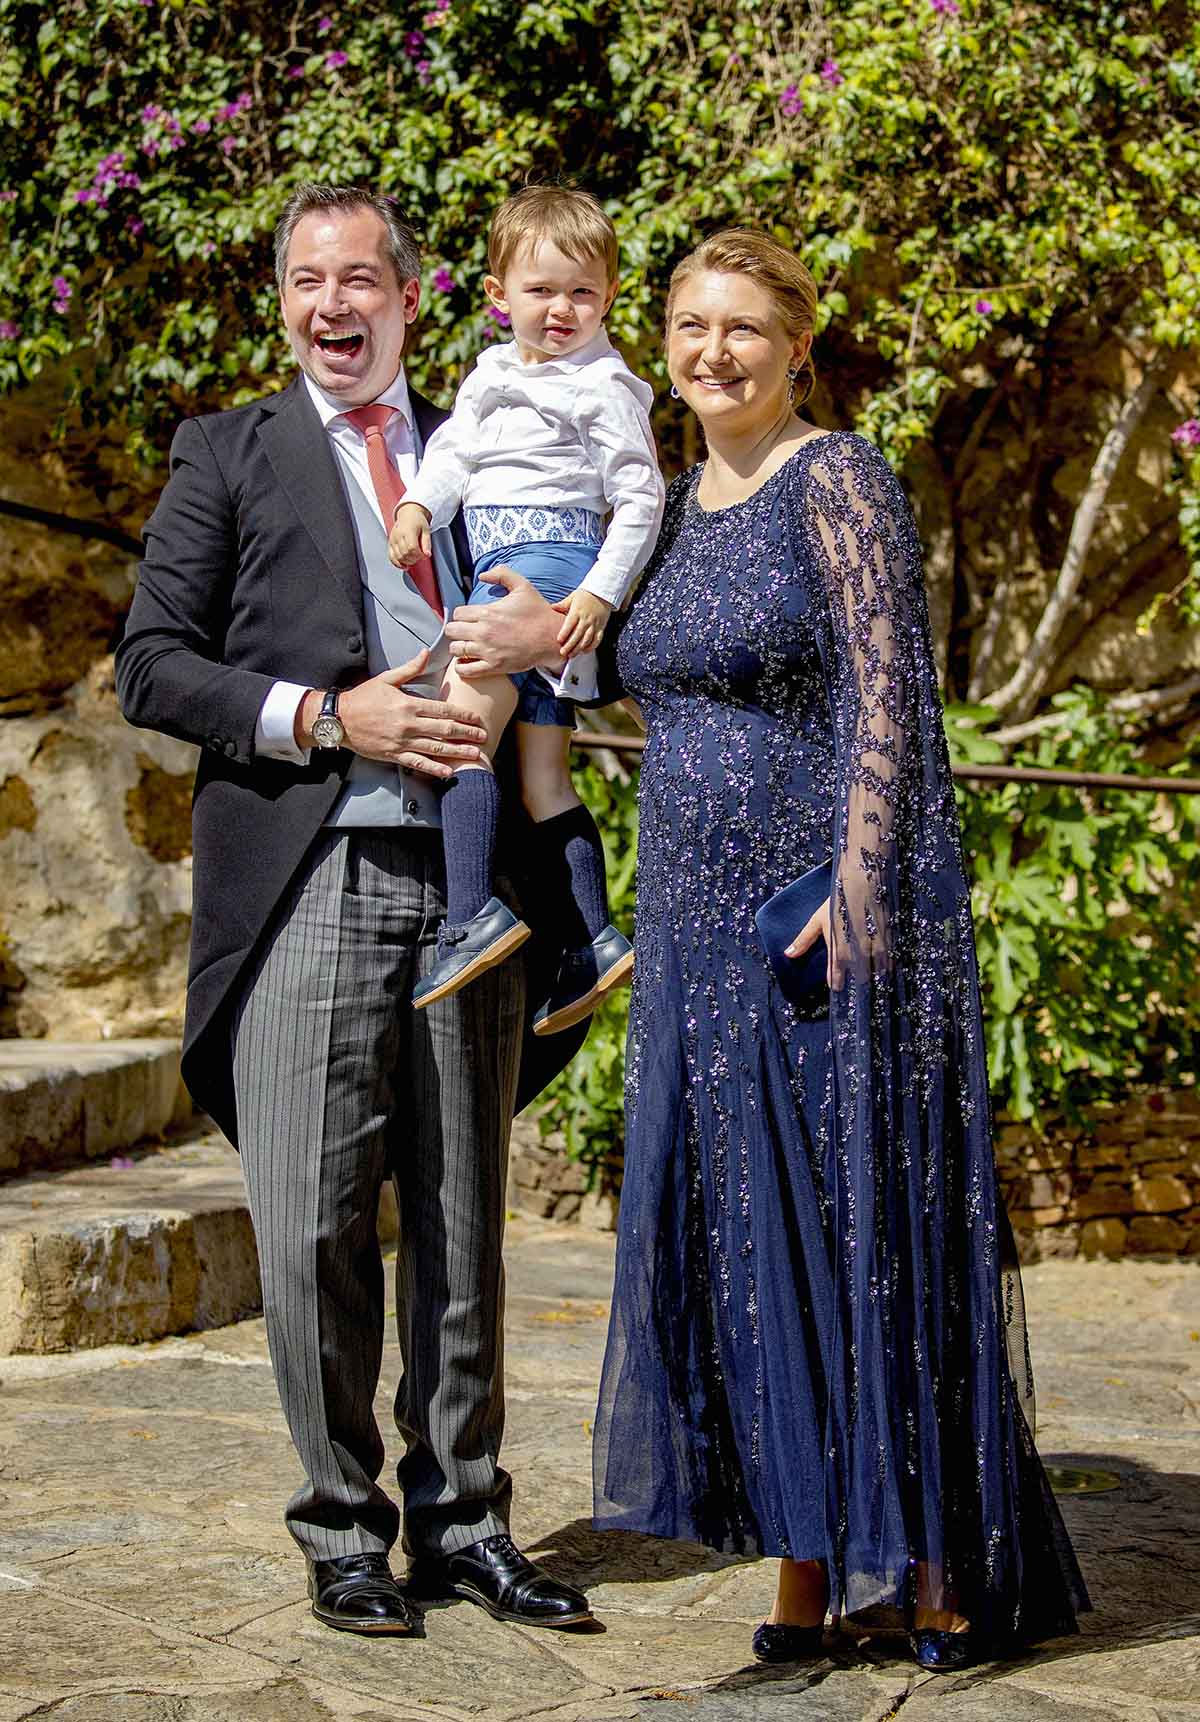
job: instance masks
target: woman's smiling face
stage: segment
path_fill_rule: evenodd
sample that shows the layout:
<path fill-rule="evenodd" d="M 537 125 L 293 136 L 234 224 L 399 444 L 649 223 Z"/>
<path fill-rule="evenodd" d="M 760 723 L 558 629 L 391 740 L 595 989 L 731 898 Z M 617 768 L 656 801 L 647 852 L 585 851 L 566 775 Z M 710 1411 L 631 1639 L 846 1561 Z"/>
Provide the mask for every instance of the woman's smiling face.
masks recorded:
<path fill-rule="evenodd" d="M 789 369 L 800 364 L 811 340 L 807 335 L 794 339 L 786 331 L 769 291 L 746 274 L 704 270 L 685 279 L 678 287 L 670 312 L 667 334 L 667 365 L 674 386 L 708 429 L 726 429 L 740 437 L 765 429 L 786 411 Z"/>

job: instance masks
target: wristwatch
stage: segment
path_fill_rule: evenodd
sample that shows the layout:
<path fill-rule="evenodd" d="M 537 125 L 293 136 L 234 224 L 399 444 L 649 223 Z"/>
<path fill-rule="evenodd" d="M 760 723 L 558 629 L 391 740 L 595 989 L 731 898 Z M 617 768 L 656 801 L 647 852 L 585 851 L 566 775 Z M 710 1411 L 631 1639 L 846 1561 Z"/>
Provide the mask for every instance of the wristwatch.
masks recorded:
<path fill-rule="evenodd" d="M 340 689 L 332 688 L 326 692 L 319 712 L 312 724 L 312 735 L 315 745 L 320 748 L 337 748 L 343 746 L 345 739 L 345 728 L 338 714 L 337 708 Z"/>

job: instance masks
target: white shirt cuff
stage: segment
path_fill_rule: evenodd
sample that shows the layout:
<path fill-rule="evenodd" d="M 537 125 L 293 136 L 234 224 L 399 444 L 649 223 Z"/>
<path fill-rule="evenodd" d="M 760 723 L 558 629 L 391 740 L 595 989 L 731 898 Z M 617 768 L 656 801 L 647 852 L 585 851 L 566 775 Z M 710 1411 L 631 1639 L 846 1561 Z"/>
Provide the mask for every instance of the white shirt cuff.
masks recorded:
<path fill-rule="evenodd" d="M 595 652 L 582 653 L 567 661 L 537 667 L 557 698 L 579 701 L 585 701 L 595 698 L 597 690 L 597 661 Z"/>
<path fill-rule="evenodd" d="M 277 680 L 268 692 L 258 715 L 255 732 L 255 755 L 274 758 L 301 765 L 307 762 L 309 750 L 300 748 L 295 742 L 295 721 L 300 704 L 309 687 Z"/>

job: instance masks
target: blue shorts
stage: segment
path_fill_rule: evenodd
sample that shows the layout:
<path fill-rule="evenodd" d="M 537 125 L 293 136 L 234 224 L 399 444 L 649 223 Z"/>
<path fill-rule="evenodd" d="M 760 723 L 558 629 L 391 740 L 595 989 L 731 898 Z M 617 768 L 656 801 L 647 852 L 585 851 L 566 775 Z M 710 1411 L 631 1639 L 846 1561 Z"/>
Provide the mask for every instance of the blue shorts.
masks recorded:
<path fill-rule="evenodd" d="M 509 566 L 527 579 L 549 603 L 556 603 L 576 590 L 597 559 L 598 545 L 544 541 L 494 547 L 475 562 L 475 584 L 468 601 L 469 605 L 493 603 L 509 595 L 505 587 L 487 582 L 486 573 L 497 566 Z M 557 697 L 537 669 L 511 676 L 519 692 L 515 717 L 520 722 L 573 729 L 576 723 L 575 703 Z"/>

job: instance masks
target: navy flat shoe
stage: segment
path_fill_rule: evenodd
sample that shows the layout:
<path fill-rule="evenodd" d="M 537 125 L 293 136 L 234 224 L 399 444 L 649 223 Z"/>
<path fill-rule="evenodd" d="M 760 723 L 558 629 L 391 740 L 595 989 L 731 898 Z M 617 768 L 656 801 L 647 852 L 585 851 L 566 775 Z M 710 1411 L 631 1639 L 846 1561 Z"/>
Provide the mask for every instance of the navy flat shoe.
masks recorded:
<path fill-rule="evenodd" d="M 431 972 L 414 987 L 412 1001 L 414 1009 L 423 1009 L 452 994 L 488 970 L 504 961 L 531 936 L 531 929 L 494 895 L 474 917 L 457 927 L 443 923 L 438 935 L 436 960 Z"/>
<path fill-rule="evenodd" d="M 974 1665 L 981 1660 L 979 1649 L 973 1634 L 968 1631 L 956 1632 L 932 1629 L 913 1631 L 909 1637 L 914 1659 L 921 1668 L 929 1672 L 955 1673 Z"/>
<path fill-rule="evenodd" d="M 591 944 L 565 953 L 549 998 L 533 1016 L 533 1033 L 537 1036 L 550 1035 L 570 1027 L 592 1012 L 607 992 L 628 980 L 634 964 L 633 946 L 610 922 Z"/>
<path fill-rule="evenodd" d="M 806 1626 L 802 1627 L 764 1622 L 755 1631 L 752 1641 L 752 1650 L 756 1659 L 764 1663 L 788 1663 L 816 1659 L 822 1655 L 824 1625 Z"/>

